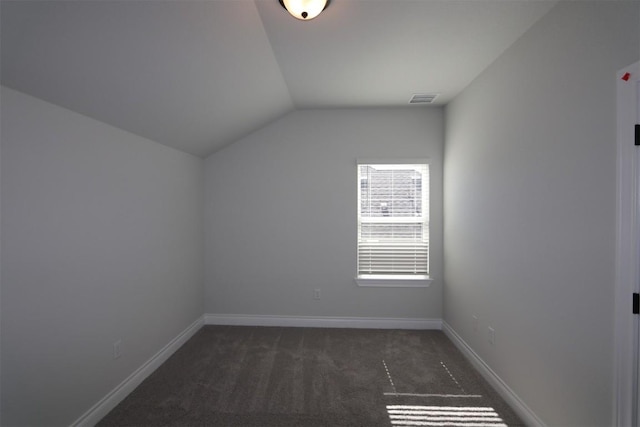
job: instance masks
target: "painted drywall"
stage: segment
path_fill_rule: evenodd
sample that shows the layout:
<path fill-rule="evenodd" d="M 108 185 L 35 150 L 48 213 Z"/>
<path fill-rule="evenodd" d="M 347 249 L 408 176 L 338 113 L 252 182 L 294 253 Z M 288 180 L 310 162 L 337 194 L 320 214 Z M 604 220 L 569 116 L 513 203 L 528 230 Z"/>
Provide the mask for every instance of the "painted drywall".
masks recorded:
<path fill-rule="evenodd" d="M 615 119 L 616 71 L 637 60 L 640 53 L 640 2 L 560 2 L 446 108 L 446 140 L 444 170 L 445 214 L 445 273 L 444 314 L 445 320 L 546 425 L 608 425 L 612 424 L 613 332 L 616 146 Z M 495 328 L 495 345 L 488 344 L 488 326 Z M 478 329 L 474 330 L 473 315 L 478 317 Z"/>
<path fill-rule="evenodd" d="M 3 409 L 2 404 L 3 400 L 2 385 L 2 339 L 1 339 L 3 328 L 1 311 L 0 313 L 0 425 L 2 425 L 2 417 Z M 2 132 L 2 123 L 1 119 L 2 113 L 0 109 L 0 194 L 1 196 L 2 182 L 2 152 L 1 148 Z M 1 254 L 2 250 L 1 242 L 0 245 L 0 311 L 2 308 L 2 258 Z M 2 206 L 2 198 L 0 195 L 0 242 L 2 241 Z M 0 107 L 2 103 L 2 96 L 0 91 Z"/>
<path fill-rule="evenodd" d="M 442 306 L 442 179 L 443 111 L 439 108 L 419 108 L 298 110 L 209 157 L 205 165 L 205 224 L 206 230 L 205 273 L 205 311 L 212 314 L 440 319 Z M 419 158 L 430 157 L 431 197 L 431 272 L 434 279 L 431 288 L 366 288 L 355 285 L 356 252 L 357 158 Z M 321 300 L 313 300 L 314 289 L 320 289 Z"/>
<path fill-rule="evenodd" d="M 1 93 L 2 271 L 2 425 L 41 425 L 58 426 L 70 424 L 203 314 L 203 229 L 202 224 L 203 160 L 3 87 Z M 122 357 L 113 359 L 113 342 L 122 339 Z"/>

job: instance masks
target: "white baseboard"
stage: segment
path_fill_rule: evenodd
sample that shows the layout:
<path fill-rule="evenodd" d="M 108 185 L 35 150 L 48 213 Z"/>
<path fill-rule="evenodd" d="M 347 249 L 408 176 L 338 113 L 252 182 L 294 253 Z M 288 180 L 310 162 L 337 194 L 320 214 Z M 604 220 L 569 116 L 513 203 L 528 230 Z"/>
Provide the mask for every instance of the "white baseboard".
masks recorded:
<path fill-rule="evenodd" d="M 94 426 L 115 407 L 143 381 L 164 362 L 203 326 L 203 318 L 201 316 L 195 321 L 128 377 L 72 424 L 72 427 L 77 427 Z"/>
<path fill-rule="evenodd" d="M 443 321 L 443 332 L 464 355 L 512 408 L 527 426 L 532 427 L 546 427 L 544 423 L 515 393 L 477 354 L 473 350 L 453 329 L 450 325 Z"/>
<path fill-rule="evenodd" d="M 399 329 L 442 330 L 442 319 L 402 318 L 376 318 L 354 317 L 325 317 L 254 315 L 220 314 L 205 314 L 204 321 L 206 325 L 260 326 L 297 327 L 349 328 L 384 329 Z"/>

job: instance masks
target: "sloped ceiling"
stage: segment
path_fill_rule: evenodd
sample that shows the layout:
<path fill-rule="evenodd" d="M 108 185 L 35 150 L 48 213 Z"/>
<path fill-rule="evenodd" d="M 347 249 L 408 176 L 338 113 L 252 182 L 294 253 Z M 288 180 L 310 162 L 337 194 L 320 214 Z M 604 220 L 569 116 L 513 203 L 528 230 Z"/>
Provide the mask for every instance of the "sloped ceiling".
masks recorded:
<path fill-rule="evenodd" d="M 445 105 L 467 85 L 557 2 L 542 0 L 334 0 L 318 18 L 304 23 L 289 16 L 276 0 L 65 1 L 57 0 L 34 1 L 4 0 L 0 4 L 1 70 L 2 84 L 174 148 L 204 157 L 297 108 L 406 106 L 413 93 L 439 92 L 435 105 Z"/>

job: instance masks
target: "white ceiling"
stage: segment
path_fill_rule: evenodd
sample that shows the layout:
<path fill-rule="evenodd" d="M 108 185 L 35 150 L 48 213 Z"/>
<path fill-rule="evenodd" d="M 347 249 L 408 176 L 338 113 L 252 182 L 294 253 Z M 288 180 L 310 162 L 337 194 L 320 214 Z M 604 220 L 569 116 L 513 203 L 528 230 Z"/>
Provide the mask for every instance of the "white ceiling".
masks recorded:
<path fill-rule="evenodd" d="M 1 84 L 175 148 L 203 157 L 297 108 L 406 106 L 414 93 L 437 92 L 436 105 L 445 105 L 554 5 L 557 1 L 537 0 L 334 0 L 318 18 L 303 23 L 288 15 L 277 0 L 167 0 L 21 1 L 1 0 Z"/>

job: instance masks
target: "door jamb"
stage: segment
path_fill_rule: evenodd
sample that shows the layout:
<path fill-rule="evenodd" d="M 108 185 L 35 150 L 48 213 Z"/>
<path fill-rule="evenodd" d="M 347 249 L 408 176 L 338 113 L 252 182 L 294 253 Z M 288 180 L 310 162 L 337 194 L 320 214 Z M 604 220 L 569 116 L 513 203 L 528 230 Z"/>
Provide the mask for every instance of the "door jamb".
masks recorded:
<path fill-rule="evenodd" d="M 638 292 L 640 266 L 639 261 L 638 238 L 640 231 L 639 222 L 640 208 L 638 204 L 638 163 L 636 153 L 640 148 L 634 147 L 634 126 L 637 122 L 638 107 L 637 88 L 640 84 L 640 61 L 617 72 L 617 178 L 616 195 L 617 199 L 616 226 L 616 255 L 614 342 L 614 387 L 613 400 L 614 415 L 613 426 L 637 426 L 638 417 L 635 413 L 638 400 L 637 390 L 638 384 L 638 341 L 638 319 L 632 313 L 632 292 Z M 631 76 L 626 80 L 622 77 L 628 72 Z"/>

